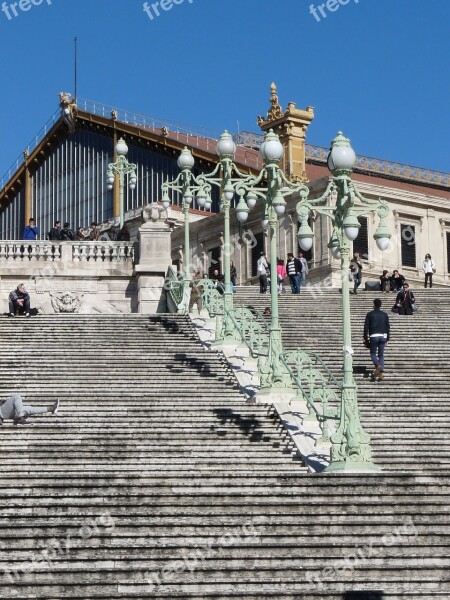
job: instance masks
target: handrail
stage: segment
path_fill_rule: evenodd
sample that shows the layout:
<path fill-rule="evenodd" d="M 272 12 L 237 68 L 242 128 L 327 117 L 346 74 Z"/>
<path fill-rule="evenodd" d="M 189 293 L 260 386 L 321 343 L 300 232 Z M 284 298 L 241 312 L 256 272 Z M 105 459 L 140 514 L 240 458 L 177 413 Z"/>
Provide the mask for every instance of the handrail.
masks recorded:
<path fill-rule="evenodd" d="M 117 120 L 129 124 L 160 129 L 164 127 L 170 129 L 171 131 L 184 134 L 188 136 L 209 137 L 216 140 L 221 136 L 217 131 L 199 127 L 192 128 L 179 125 L 168 119 L 157 118 L 126 110 L 117 108 L 112 106 L 86 99 L 77 99 L 77 109 L 101 116 L 110 118 L 113 111 Z"/>
<path fill-rule="evenodd" d="M 339 408 L 329 406 L 331 402 L 340 405 L 341 385 L 319 355 L 313 352 L 309 353 L 299 350 L 289 350 L 281 353 L 280 359 L 291 379 L 297 387 L 299 396 L 306 401 L 309 413 L 306 419 L 317 419 L 322 430 L 321 441 L 329 441 L 327 419 L 338 419 Z M 223 297 L 217 290 L 214 282 L 208 279 L 203 279 L 192 282 L 202 296 L 203 304 L 211 317 L 216 317 L 216 342 L 223 340 L 223 318 L 226 317 L 232 323 L 237 334 L 236 340 L 241 340 L 247 348 L 251 357 L 258 359 L 258 372 L 262 372 L 264 361 L 269 355 L 269 329 L 262 313 L 253 307 L 245 306 L 236 306 L 231 310 L 226 307 Z M 320 402 L 320 409 L 315 403 Z"/>
<path fill-rule="evenodd" d="M 245 306 L 238 306 L 231 311 L 224 307 L 225 312 L 229 317 L 233 323 L 238 334 L 249 350 L 250 354 L 254 359 L 262 356 L 266 357 L 269 355 L 268 342 L 269 330 L 261 312 L 251 307 Z M 247 316 L 254 317 L 247 320 L 246 319 Z M 255 317 L 260 317 L 259 321 Z"/>
<path fill-rule="evenodd" d="M 180 277 L 180 275 L 172 265 L 169 265 L 166 277 L 165 284 L 165 288 L 171 301 L 178 312 L 183 312 L 182 309 L 184 294 L 184 281 Z"/>
<path fill-rule="evenodd" d="M 298 389 L 298 396 L 305 400 L 309 413 L 305 420 L 317 420 L 322 430 L 321 442 L 329 441 L 329 433 L 327 420 L 337 420 L 339 415 L 342 386 L 337 380 L 318 354 L 305 352 L 300 350 L 284 351 L 280 356 L 280 362 L 284 365 Z M 330 402 L 337 404 L 337 407 L 330 407 Z M 320 409 L 316 405 L 316 400 L 321 404 Z M 323 369 L 326 374 L 324 378 Z"/>

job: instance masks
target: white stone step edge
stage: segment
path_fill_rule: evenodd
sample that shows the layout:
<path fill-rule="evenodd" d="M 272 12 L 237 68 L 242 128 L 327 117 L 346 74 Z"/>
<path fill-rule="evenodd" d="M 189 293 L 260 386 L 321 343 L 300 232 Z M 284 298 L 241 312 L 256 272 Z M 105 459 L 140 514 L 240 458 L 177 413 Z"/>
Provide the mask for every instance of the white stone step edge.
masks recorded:
<path fill-rule="evenodd" d="M 241 391 L 251 403 L 263 403 L 273 406 L 309 471 L 313 473 L 321 471 L 330 464 L 330 442 L 320 442 L 321 432 L 318 420 L 306 420 L 308 412 L 305 401 L 298 400 L 290 393 L 275 393 L 262 396 L 258 394 L 260 387 L 260 382 L 257 370 L 257 361 L 249 356 L 249 349 L 238 344 L 226 344 L 218 346 L 213 346 L 215 331 L 215 319 L 209 317 L 205 309 L 200 315 L 189 315 L 202 344 L 208 350 L 222 351 L 235 375 Z M 334 422 L 329 419 L 328 424 L 331 436 L 335 429 Z"/>

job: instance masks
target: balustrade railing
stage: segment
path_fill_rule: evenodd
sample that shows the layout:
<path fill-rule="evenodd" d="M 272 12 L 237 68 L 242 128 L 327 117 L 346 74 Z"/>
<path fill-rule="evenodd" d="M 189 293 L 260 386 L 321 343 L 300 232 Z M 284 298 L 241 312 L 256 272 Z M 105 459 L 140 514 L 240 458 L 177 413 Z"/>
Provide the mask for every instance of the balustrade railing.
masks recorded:
<path fill-rule="evenodd" d="M 61 243 L 43 242 L 37 242 L 24 240 L 22 241 L 0 241 L 0 261 L 14 261 L 18 262 L 31 261 L 61 261 Z"/>
<path fill-rule="evenodd" d="M 132 242 L 117 242 L 109 241 L 95 242 L 91 241 L 87 242 L 80 241 L 78 242 L 70 242 L 72 246 L 72 261 L 86 262 L 90 261 L 97 262 L 132 261 L 134 258 L 134 248 Z"/>
<path fill-rule="evenodd" d="M 134 247 L 132 242 L 93 241 L 36 241 L 22 240 L 20 241 L 0 241 L 0 262 L 36 262 L 40 261 L 73 262 L 89 262 L 93 263 L 108 262 L 121 262 L 134 261 Z"/>

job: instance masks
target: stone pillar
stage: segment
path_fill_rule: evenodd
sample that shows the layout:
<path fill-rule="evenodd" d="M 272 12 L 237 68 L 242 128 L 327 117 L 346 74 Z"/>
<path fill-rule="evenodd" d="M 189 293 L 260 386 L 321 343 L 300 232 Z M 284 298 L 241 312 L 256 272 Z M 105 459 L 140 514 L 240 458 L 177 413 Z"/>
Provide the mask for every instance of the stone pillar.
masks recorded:
<path fill-rule="evenodd" d="M 145 207 L 143 211 L 144 224 L 139 228 L 139 263 L 135 267 L 135 272 L 138 277 L 138 312 L 142 314 L 153 314 L 159 312 L 167 312 L 166 301 L 164 286 L 166 274 L 171 261 L 171 227 L 167 220 L 167 211 L 160 205 L 155 203 Z"/>
<path fill-rule="evenodd" d="M 292 181 L 296 183 L 304 182 L 308 181 L 306 173 L 306 150 L 305 148 L 307 128 L 314 118 L 314 110 L 310 105 L 304 110 L 297 109 L 294 102 L 289 103 L 286 111 L 284 112 L 278 101 L 277 90 L 275 83 L 271 84 L 271 107 L 268 112 L 266 118 L 258 116 L 258 124 L 265 133 L 271 129 L 278 134 L 285 150 L 283 164 L 283 168 L 287 177 Z"/>

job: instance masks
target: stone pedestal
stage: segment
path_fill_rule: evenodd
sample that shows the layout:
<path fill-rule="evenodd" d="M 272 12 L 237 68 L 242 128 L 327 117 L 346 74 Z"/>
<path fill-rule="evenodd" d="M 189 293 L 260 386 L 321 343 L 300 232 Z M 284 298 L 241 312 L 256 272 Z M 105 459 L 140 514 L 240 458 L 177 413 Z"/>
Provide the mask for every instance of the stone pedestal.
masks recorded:
<path fill-rule="evenodd" d="M 144 223 L 139 230 L 139 263 L 135 267 L 135 272 L 138 278 L 138 312 L 144 314 L 152 314 L 158 312 L 166 312 L 165 279 L 168 268 L 171 263 L 171 228 L 167 220 L 167 213 L 159 204 L 152 204 L 144 208 L 143 213 Z"/>

